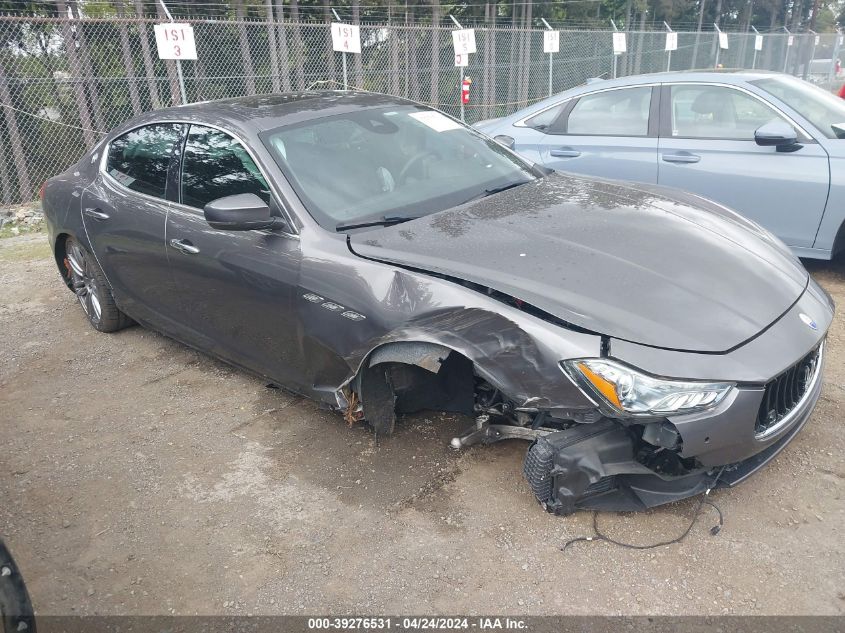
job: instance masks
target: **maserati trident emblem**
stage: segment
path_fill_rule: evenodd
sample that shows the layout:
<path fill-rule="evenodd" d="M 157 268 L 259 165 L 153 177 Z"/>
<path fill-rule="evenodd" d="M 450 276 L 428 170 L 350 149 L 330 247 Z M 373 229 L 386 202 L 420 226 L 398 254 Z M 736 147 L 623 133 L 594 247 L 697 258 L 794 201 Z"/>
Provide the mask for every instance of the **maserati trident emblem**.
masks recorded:
<path fill-rule="evenodd" d="M 815 321 L 811 317 L 804 313 L 799 313 L 799 317 L 806 325 L 814 330 L 817 330 L 817 325 Z"/>

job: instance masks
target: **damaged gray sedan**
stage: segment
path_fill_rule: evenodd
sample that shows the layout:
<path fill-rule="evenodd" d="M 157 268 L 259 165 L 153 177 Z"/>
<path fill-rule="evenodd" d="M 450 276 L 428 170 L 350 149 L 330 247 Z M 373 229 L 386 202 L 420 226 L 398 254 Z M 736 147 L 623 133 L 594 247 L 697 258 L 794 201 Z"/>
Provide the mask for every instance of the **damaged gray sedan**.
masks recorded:
<path fill-rule="evenodd" d="M 514 438 L 528 441 L 524 473 L 545 509 L 563 515 L 580 508 L 641 509 L 743 481 L 775 456 L 807 422 L 821 391 L 825 336 L 833 316 L 833 302 L 783 244 L 764 230 L 716 203 L 670 189 L 549 173 L 437 111 L 401 99 L 364 93 L 320 92 L 243 98 L 161 110 L 135 119 L 109 135 L 79 162 L 44 184 L 43 204 L 59 272 L 96 330 L 113 332 L 135 321 L 335 408 L 350 421 L 364 419 L 380 437 L 392 433 L 398 414 L 426 409 L 470 414 L 476 422 L 452 443 L 456 448 Z"/>

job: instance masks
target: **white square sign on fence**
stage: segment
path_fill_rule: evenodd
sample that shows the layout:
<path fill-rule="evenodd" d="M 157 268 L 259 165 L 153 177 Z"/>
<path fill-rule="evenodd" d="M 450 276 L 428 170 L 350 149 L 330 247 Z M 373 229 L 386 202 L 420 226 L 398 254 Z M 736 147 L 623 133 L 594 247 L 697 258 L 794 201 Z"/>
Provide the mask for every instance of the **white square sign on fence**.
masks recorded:
<path fill-rule="evenodd" d="M 721 49 L 728 49 L 729 47 L 728 38 L 728 34 L 726 33 L 720 32 L 719 35 L 719 45 Z"/>
<path fill-rule="evenodd" d="M 360 27 L 357 25 L 338 23 L 332 23 L 331 27 L 332 45 L 333 51 L 349 53 L 361 53 Z"/>
<path fill-rule="evenodd" d="M 677 50 L 678 46 L 678 36 L 677 32 L 668 32 L 666 34 L 665 51 L 672 51 Z"/>
<path fill-rule="evenodd" d="M 614 32 L 612 42 L 613 40 L 613 54 L 620 54 L 626 52 L 626 34 L 623 32 Z"/>
<path fill-rule="evenodd" d="M 547 30 L 543 32 L 543 49 L 544 53 L 559 53 L 560 31 Z"/>
<path fill-rule="evenodd" d="M 787 41 L 787 46 L 791 47 L 792 45 L 793 47 L 794 37 L 795 36 L 790 35 L 789 34 Z"/>
<path fill-rule="evenodd" d="M 756 35 L 755 38 L 754 47 L 756 51 L 762 51 L 763 45 L 763 36 L 761 35 Z"/>
<path fill-rule="evenodd" d="M 474 29 L 462 29 L 452 31 L 454 51 L 455 55 L 462 54 L 476 53 L 477 51 Z"/>
<path fill-rule="evenodd" d="M 815 42 L 814 42 L 816 46 L 819 45 L 820 41 L 820 37 L 821 36 L 817 35 L 815 37 Z"/>
<path fill-rule="evenodd" d="M 185 23 L 154 24 L 154 31 L 159 59 L 166 60 L 197 60 L 197 55 L 193 29 L 192 25 Z"/>
<path fill-rule="evenodd" d="M 455 67 L 467 67 L 469 60 L 469 53 L 456 53 L 454 57 L 455 59 Z"/>

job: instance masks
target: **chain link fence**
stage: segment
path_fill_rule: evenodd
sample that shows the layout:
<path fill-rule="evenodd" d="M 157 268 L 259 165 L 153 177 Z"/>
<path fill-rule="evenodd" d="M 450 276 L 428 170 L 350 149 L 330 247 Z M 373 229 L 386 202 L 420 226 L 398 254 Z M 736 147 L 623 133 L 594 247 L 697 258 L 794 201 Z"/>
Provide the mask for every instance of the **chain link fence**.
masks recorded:
<path fill-rule="evenodd" d="M 761 51 L 755 51 L 755 34 L 728 33 L 728 49 L 720 49 L 717 32 L 681 32 L 676 51 L 665 52 L 665 32 L 627 31 L 627 52 L 613 55 L 611 31 L 561 30 L 559 53 L 544 54 L 542 30 L 476 26 L 477 51 L 465 69 L 454 68 L 451 29 L 437 26 L 361 25 L 362 54 L 348 55 L 348 85 L 362 89 L 393 94 L 426 103 L 457 116 L 459 112 L 461 76 L 472 78 L 471 102 L 465 109 L 466 122 L 506 115 L 549 95 L 581 84 L 590 78 L 698 68 L 754 68 L 789 72 L 821 83 L 832 81 L 841 42 L 837 35 L 795 35 L 765 34 Z M 152 26 L 162 20 L 133 18 L 76 19 L 0 16 L 0 200 L 6 204 L 33 200 L 42 181 L 68 167 L 110 129 L 139 113 L 183 102 L 176 62 L 158 60 Z M 328 24 L 257 21 L 192 20 L 199 59 L 180 63 L 188 103 L 227 97 L 322 87 L 341 87 L 344 82 L 342 53 L 333 52 Z"/>

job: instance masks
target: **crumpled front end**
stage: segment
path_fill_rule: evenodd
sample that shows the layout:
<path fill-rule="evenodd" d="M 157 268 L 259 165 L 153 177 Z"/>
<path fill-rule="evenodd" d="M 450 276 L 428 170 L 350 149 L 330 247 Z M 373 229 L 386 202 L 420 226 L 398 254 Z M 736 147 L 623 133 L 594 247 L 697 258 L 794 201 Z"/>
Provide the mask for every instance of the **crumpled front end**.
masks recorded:
<path fill-rule="evenodd" d="M 597 509 L 621 511 L 640 510 L 699 494 L 710 488 L 732 486 L 743 481 L 770 461 L 792 440 L 809 419 L 821 392 L 823 377 L 823 346 L 761 389 L 750 388 L 737 395 L 734 402 L 708 422 L 700 422 L 701 432 L 716 433 L 720 427 L 738 428 L 734 438 L 736 455 L 753 451 L 734 462 L 706 464 L 697 456 L 684 457 L 683 441 L 675 426 L 667 421 L 628 426 L 606 417 L 596 424 L 579 425 L 538 438 L 529 449 L 524 462 L 524 473 L 533 491 L 544 508 L 555 514 L 568 514 L 578 509 Z M 754 444 L 749 445 L 741 440 L 748 426 L 753 426 Z"/>
<path fill-rule="evenodd" d="M 474 424 L 452 440 L 454 448 L 518 438 L 531 441 L 524 472 L 539 501 L 549 510 L 563 515 L 580 508 L 636 510 L 691 496 L 715 485 L 731 485 L 745 479 L 780 451 L 807 421 L 821 391 L 822 342 L 834 315 L 832 301 L 799 265 L 785 259 L 774 269 L 754 254 L 747 292 L 720 294 L 717 287 L 706 286 L 712 302 L 678 311 L 669 292 L 662 302 L 650 305 L 656 326 L 651 339 L 624 336 L 618 328 L 606 330 L 590 309 L 580 314 L 580 324 L 533 303 L 515 286 L 512 292 L 436 270 L 420 259 L 412 269 L 398 262 L 381 284 L 368 283 L 365 289 L 379 292 L 378 311 L 370 310 L 356 342 L 345 336 L 331 346 L 345 351 L 346 367 L 358 367 L 339 384 L 355 397 L 337 400 L 351 420 L 364 418 L 380 436 L 392 432 L 396 414 L 426 409 L 458 412 L 474 416 Z M 670 393 L 636 411 L 610 407 L 571 374 L 572 364 L 626 368 Z M 753 294 L 758 301 L 785 276 L 799 287 L 740 336 L 724 319 L 745 317 L 743 295 Z M 384 275 L 385 247 L 351 242 L 361 281 Z M 679 340 L 659 335 L 684 329 L 695 312 L 703 347 L 672 346 Z M 709 387 L 692 406 L 667 407 L 664 399 L 697 382 Z M 633 313 L 649 296 L 617 297 L 623 313 Z M 418 246 L 428 233 L 388 237 Z M 720 319 L 707 318 L 713 301 L 727 307 Z M 355 304 L 352 286 L 347 296 L 332 299 L 363 313 Z M 327 297 L 319 287 L 308 289 Z M 333 330 L 321 343 L 339 333 Z M 684 278 L 698 278 L 695 270 Z"/>
<path fill-rule="evenodd" d="M 824 338 L 834 311 L 828 297 L 813 283 L 807 293 L 775 324 L 749 344 L 728 354 L 681 359 L 692 355 L 663 350 L 641 349 L 641 356 L 631 345 L 611 345 L 610 354 L 625 354 L 625 360 L 658 373 L 672 367 L 696 378 L 707 376 L 725 380 L 734 377 L 735 385 L 727 398 L 705 411 L 656 419 L 604 417 L 594 424 L 580 424 L 536 438 L 525 457 L 524 473 L 539 501 L 550 512 L 566 515 L 578 509 L 639 510 L 696 495 L 708 489 L 736 485 L 770 462 L 797 434 L 810 418 L 822 390 L 825 347 Z"/>

